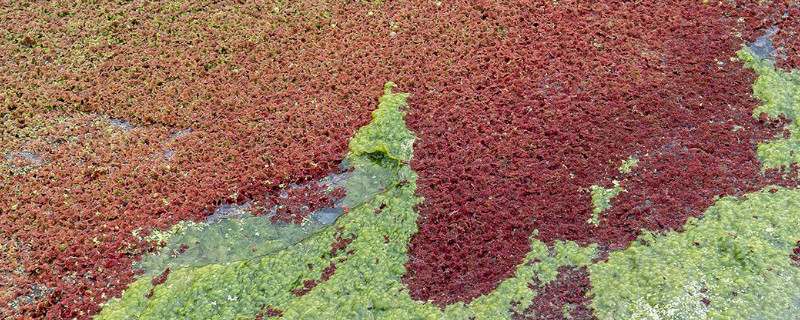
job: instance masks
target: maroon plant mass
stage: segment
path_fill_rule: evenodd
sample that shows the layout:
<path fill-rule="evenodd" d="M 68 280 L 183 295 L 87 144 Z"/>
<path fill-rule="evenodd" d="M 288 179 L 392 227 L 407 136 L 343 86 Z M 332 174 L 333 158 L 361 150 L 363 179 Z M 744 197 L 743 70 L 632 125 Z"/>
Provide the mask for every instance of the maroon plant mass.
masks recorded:
<path fill-rule="evenodd" d="M 544 287 L 534 299 L 531 305 L 524 312 L 535 315 L 535 317 L 529 317 L 518 314 L 514 315 L 515 319 L 536 319 L 540 320 L 561 319 L 570 319 L 564 316 L 565 310 L 571 317 L 571 319 L 596 319 L 592 315 L 592 309 L 588 304 L 590 300 L 586 295 L 591 288 L 589 277 L 586 267 L 576 268 L 560 267 L 558 277 L 553 281 L 544 286 Z"/>
<path fill-rule="evenodd" d="M 748 5 L 740 14 L 750 23 L 754 24 L 753 27 L 743 30 L 744 35 L 752 36 L 752 32 L 759 32 L 767 28 L 775 27 L 778 29 L 776 33 L 773 37 L 776 49 L 775 55 L 779 57 L 776 64 L 780 67 L 788 69 L 795 68 L 800 68 L 800 4 L 796 1 L 767 1 L 758 5 Z"/>
<path fill-rule="evenodd" d="M 391 79 L 411 94 L 408 125 L 419 137 L 412 167 L 419 172 L 420 230 L 411 243 L 406 281 L 413 297 L 443 305 L 485 294 L 510 275 L 529 247 L 528 237 L 535 228 L 544 242 L 560 239 L 600 243 L 604 249 L 624 248 L 642 229 L 663 230 L 679 228 L 689 216 L 699 216 L 716 195 L 744 194 L 768 183 L 785 183 L 776 172 L 764 177 L 754 156 L 755 144 L 774 137 L 780 125 L 754 120 L 749 113 L 758 103 L 749 95 L 754 74 L 728 58 L 767 27 L 780 26 L 775 41 L 787 58 L 777 57 L 781 67 L 797 67 L 797 3 L 670 1 L 574 1 L 527 1 L 512 5 L 489 1 L 406 2 L 314 1 L 267 5 L 257 1 L 204 1 L 83 4 L 68 2 L 1 3 L 4 43 L 0 48 L 1 181 L 0 186 L 0 239 L 6 258 L 0 264 L 0 316 L 24 318 L 86 318 L 99 311 L 99 303 L 119 294 L 135 278 L 130 263 L 152 246 L 135 237 L 182 220 L 201 220 L 221 203 L 239 203 L 279 192 L 280 184 L 303 183 L 333 171 L 346 151 L 348 138 L 367 121 L 384 82 Z M 585 221 L 591 216 L 590 185 L 610 186 L 617 179 L 627 191 L 615 198 L 596 229 Z M 616 169 L 630 156 L 640 159 L 638 168 L 624 175 Z"/>

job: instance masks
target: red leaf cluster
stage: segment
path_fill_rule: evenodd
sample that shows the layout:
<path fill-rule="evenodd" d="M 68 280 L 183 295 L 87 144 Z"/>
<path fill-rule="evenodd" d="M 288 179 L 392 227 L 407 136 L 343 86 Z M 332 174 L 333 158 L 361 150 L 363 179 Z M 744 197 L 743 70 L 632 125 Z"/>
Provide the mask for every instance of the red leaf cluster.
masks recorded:
<path fill-rule="evenodd" d="M 568 267 L 560 267 L 558 277 L 553 281 L 547 284 L 539 294 L 535 297 L 531 306 L 525 310 L 525 315 L 519 314 L 514 315 L 514 319 L 536 319 L 540 320 L 565 319 L 563 311 L 566 306 L 572 319 L 597 319 L 592 314 L 592 309 L 589 305 L 590 299 L 584 295 L 591 289 L 587 270 L 585 266 L 580 268 Z"/>
<path fill-rule="evenodd" d="M 254 317 L 254 320 L 261 320 L 265 317 L 282 317 L 284 313 L 280 310 L 272 308 L 266 308 L 262 307 L 263 312 L 262 312 L 258 314 Z"/>
<path fill-rule="evenodd" d="M 435 102 L 417 101 L 425 112 L 411 112 L 409 124 L 421 138 L 415 146 L 416 159 L 411 166 L 420 172 L 420 231 L 412 240 L 406 281 L 415 299 L 432 300 L 439 305 L 468 300 L 491 291 L 499 282 L 510 276 L 528 248 L 528 236 L 535 228 L 544 242 L 562 239 L 587 244 L 597 241 L 603 250 L 624 248 L 643 230 L 679 230 L 689 216 L 699 216 L 714 200 L 714 196 L 740 195 L 768 184 L 797 185 L 774 171 L 763 176 L 754 154 L 756 144 L 772 138 L 779 131 L 776 124 L 765 124 L 750 116 L 758 102 L 750 96 L 754 73 L 729 60 L 744 42 L 736 33 L 752 26 L 740 22 L 736 3 L 706 4 L 700 1 L 641 1 L 633 3 L 624 1 L 534 3 L 523 9 L 498 5 L 473 9 L 483 17 L 499 17 L 491 22 L 503 33 L 470 54 L 472 71 L 444 90 L 436 92 Z M 611 187 L 615 179 L 627 190 L 611 200 L 612 208 L 602 213 L 599 228 L 585 222 L 592 214 L 589 186 Z M 632 173 L 622 174 L 617 169 L 627 157 L 639 158 L 639 165 Z"/>
<path fill-rule="evenodd" d="M 757 103 L 748 93 L 755 74 L 728 60 L 741 45 L 772 25 L 781 26 L 775 40 L 787 55 L 777 60 L 784 66 L 798 66 L 797 7 L 789 2 L 623 1 L 526 1 L 507 4 L 490 1 L 403 2 L 303 1 L 266 6 L 256 1 L 220 1 L 213 4 L 190 0 L 167 6 L 160 2 L 133 2 L 103 6 L 61 0 L 54 2 L 18 2 L 0 6 L 5 43 L 0 48 L 0 194 L 0 240 L 9 259 L 0 260 L 0 318 L 87 319 L 99 310 L 99 303 L 116 296 L 136 278 L 130 263 L 153 246 L 139 240 L 135 230 L 166 229 L 180 220 L 200 221 L 221 204 L 239 204 L 280 193 L 280 186 L 311 181 L 334 171 L 347 149 L 347 140 L 367 121 L 386 80 L 393 80 L 411 94 L 408 124 L 419 137 L 411 166 L 420 173 L 420 232 L 412 240 L 406 281 L 413 297 L 441 304 L 469 300 L 490 290 L 509 275 L 528 249 L 530 231 L 538 228 L 541 240 L 567 239 L 583 243 L 600 242 L 604 248 L 622 248 L 644 228 L 662 230 L 679 228 L 688 216 L 699 216 L 716 195 L 740 195 L 768 183 L 789 184 L 777 172 L 762 176 L 753 154 L 756 144 L 774 136 L 779 126 L 754 120 L 749 113 Z M 591 213 L 589 185 L 609 186 L 615 178 L 629 191 L 614 198 L 597 229 L 585 223 Z M 305 212 L 303 200 L 318 206 L 329 203 L 305 190 L 285 201 L 281 217 L 294 222 Z M 620 174 L 616 169 L 629 155 L 641 159 L 634 173 Z"/>
<path fill-rule="evenodd" d="M 797 247 L 793 249 L 793 253 L 790 256 L 793 262 L 792 263 L 793 266 L 800 268 L 800 241 L 799 242 L 798 240 Z"/>
<path fill-rule="evenodd" d="M 164 283 L 167 279 L 170 272 L 170 268 L 166 268 L 162 273 L 152 279 L 151 278 L 151 283 L 152 287 L 148 294 L 146 294 L 146 298 L 151 298 L 153 295 L 155 287 Z"/>
<path fill-rule="evenodd" d="M 773 41 L 773 47 L 777 50 L 774 54 L 777 59 L 777 65 L 787 70 L 796 69 L 800 68 L 800 2 L 795 1 L 779 0 L 761 1 L 757 4 L 744 0 L 746 1 L 736 1 L 742 3 L 740 13 L 743 19 L 748 23 L 748 27 L 744 31 L 747 40 L 752 41 L 766 29 L 774 27 L 778 28 L 777 33 L 771 37 Z"/>

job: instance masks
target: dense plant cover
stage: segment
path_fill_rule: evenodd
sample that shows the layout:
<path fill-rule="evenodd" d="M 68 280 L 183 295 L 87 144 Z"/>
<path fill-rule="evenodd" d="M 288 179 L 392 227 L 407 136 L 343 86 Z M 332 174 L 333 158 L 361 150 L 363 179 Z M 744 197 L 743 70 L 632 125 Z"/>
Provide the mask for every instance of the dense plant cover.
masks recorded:
<path fill-rule="evenodd" d="M 159 275 L 147 275 L 134 282 L 120 299 L 110 301 L 96 319 L 122 319 L 126 318 L 157 319 L 189 318 L 218 319 L 242 318 L 257 313 L 256 317 L 270 316 L 260 311 L 266 308 L 273 310 L 272 315 L 296 319 L 345 319 L 368 318 L 393 319 L 510 319 L 513 311 L 520 312 L 528 307 L 540 288 L 557 278 L 560 268 L 588 265 L 596 254 L 596 244 L 583 248 L 572 242 L 557 242 L 552 248 L 532 237 L 531 249 L 512 277 L 504 281 L 492 293 L 473 300 L 468 305 L 460 302 L 441 310 L 429 302 L 425 303 L 413 301 L 401 279 L 406 272 L 404 265 L 408 258 L 407 245 L 416 228 L 417 214 L 413 209 L 414 204 L 423 200 L 414 196 L 418 176 L 407 164 L 413 154 L 414 135 L 407 129 L 403 120 L 406 94 L 391 93 L 392 83 L 388 83 L 370 124 L 362 128 L 350 142 L 348 160 L 354 167 L 347 193 L 348 200 L 362 199 L 347 215 L 300 242 L 270 254 L 182 268 L 174 272 L 168 267 Z M 380 192 L 364 189 L 372 180 L 391 180 Z"/>
<path fill-rule="evenodd" d="M 417 213 L 411 207 L 422 200 L 413 196 L 418 176 L 406 165 L 413 153 L 414 135 L 406 129 L 403 119 L 406 95 L 391 93 L 392 83 L 388 83 L 370 124 L 362 128 L 350 142 L 348 160 L 355 168 L 347 184 L 347 202 L 354 204 L 353 210 L 330 226 L 295 244 L 282 245 L 270 252 L 191 266 L 170 264 L 158 276 L 151 272 L 132 284 L 122 297 L 107 304 L 98 319 L 241 318 L 257 312 L 256 319 L 268 316 L 309 319 L 379 318 L 384 319 L 508 319 L 525 316 L 540 319 L 583 317 L 650 319 L 728 319 L 735 318 L 784 319 L 800 314 L 800 270 L 795 265 L 795 240 L 800 229 L 796 207 L 800 199 L 798 191 L 769 187 L 760 192 L 747 194 L 745 200 L 727 196 L 705 211 L 701 219 L 689 218 L 683 232 L 672 231 L 663 236 L 646 233 L 624 250 L 610 253 L 607 262 L 591 263 L 597 256 L 597 244 L 582 248 L 575 243 L 556 241 L 551 248 L 537 239 L 538 231 L 532 233 L 530 249 L 512 277 L 503 281 L 495 290 L 466 304 L 459 302 L 439 309 L 429 303 L 414 302 L 402 282 L 409 238 L 416 230 Z M 608 208 L 608 201 L 623 190 L 594 187 L 592 191 L 596 214 Z M 770 65 L 744 49 L 739 54 L 761 73 L 759 81 L 776 75 Z M 222 251 L 250 244 L 240 238 L 229 244 L 214 240 Z M 174 232 L 164 240 L 173 244 L 186 241 Z M 207 226 L 189 225 L 190 229 L 220 229 L 220 223 Z M 262 229 L 294 229 L 298 227 L 287 225 Z M 390 181 L 368 189 L 372 181 Z M 172 268 L 181 268 L 168 280 Z M 595 296 L 588 306 L 585 296 Z M 270 248 L 276 245 L 253 246 Z"/>
<path fill-rule="evenodd" d="M 589 266 L 593 297 L 591 304 L 598 319 L 789 319 L 800 317 L 800 269 L 792 265 L 791 254 L 800 229 L 800 214 L 796 209 L 800 201 L 800 191 L 775 188 L 768 188 L 762 191 L 746 195 L 746 199 L 724 198 L 706 211 L 701 220 L 690 218 L 681 234 L 673 231 L 663 235 L 643 235 L 626 250 L 610 253 L 608 261 Z"/>
<path fill-rule="evenodd" d="M 782 133 L 791 115 L 751 117 L 759 102 L 750 93 L 755 73 L 730 57 L 772 26 L 775 65 L 786 70 L 799 67 L 797 1 L 570 1 L 476 2 L 247 1 L 1 2 L 0 86 L 0 316 L 7 318 L 86 318 L 100 311 L 99 304 L 119 295 L 135 278 L 134 262 L 162 245 L 148 238 L 151 230 L 167 230 L 180 221 L 202 222 L 220 205 L 283 206 L 273 220 L 302 223 L 308 212 L 330 204 L 336 198 L 316 197 L 313 183 L 277 203 L 268 202 L 292 184 L 303 185 L 336 170 L 356 129 L 366 124 L 382 83 L 391 78 L 411 95 L 408 126 L 417 136 L 411 168 L 419 174 L 417 195 L 426 199 L 417 206 L 419 232 L 411 238 L 404 282 L 412 298 L 443 306 L 488 294 L 513 275 L 531 249 L 531 236 L 549 246 L 569 240 L 584 247 L 597 242 L 600 257 L 629 246 L 644 230 L 681 230 L 689 217 L 698 217 L 720 196 L 740 196 L 771 184 L 795 186 L 793 168 L 761 167 L 756 147 Z M 555 315 L 571 310 L 587 316 L 588 296 L 560 297 L 558 288 L 574 285 L 567 279 L 585 279 L 586 269 L 574 265 L 547 286 L 528 309 Z M 613 189 L 615 180 L 624 191 L 612 197 L 594 225 L 591 186 Z M 636 158 L 637 166 L 619 170 L 624 160 Z M 280 314 L 266 305 L 260 312 Z M 792 124 L 785 135 L 792 141 Z"/>

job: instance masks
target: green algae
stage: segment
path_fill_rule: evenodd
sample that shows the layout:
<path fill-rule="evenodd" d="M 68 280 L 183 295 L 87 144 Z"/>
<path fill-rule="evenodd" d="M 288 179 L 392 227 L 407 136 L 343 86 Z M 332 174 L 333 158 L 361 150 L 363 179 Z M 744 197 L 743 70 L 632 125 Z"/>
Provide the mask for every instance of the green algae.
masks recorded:
<path fill-rule="evenodd" d="M 334 225 L 323 228 L 305 239 L 273 254 L 237 261 L 182 268 L 172 271 L 164 284 L 153 288 L 147 276 L 140 278 L 125 291 L 121 299 L 110 301 L 96 318 L 101 319 L 139 318 L 152 319 L 189 317 L 212 319 L 230 319 L 255 315 L 264 307 L 283 310 L 286 316 L 291 317 L 292 313 L 313 310 L 317 312 L 333 312 L 345 317 L 352 316 L 375 302 L 387 302 L 377 297 L 362 297 L 369 300 L 355 300 L 348 294 L 341 294 L 338 301 L 329 300 L 328 304 L 339 303 L 326 311 L 310 306 L 319 304 L 334 292 L 358 293 L 360 297 L 366 285 L 373 282 L 385 285 L 396 283 L 405 272 L 406 246 L 411 234 L 416 231 L 416 214 L 411 208 L 422 199 L 414 197 L 416 173 L 400 161 L 408 161 L 412 156 L 413 135 L 407 130 L 399 108 L 405 106 L 405 94 L 391 94 L 391 87 L 387 85 L 386 92 L 378 108 L 373 114 L 376 118 L 353 138 L 348 159 L 354 168 L 352 185 L 368 185 L 364 180 L 394 181 L 391 185 L 371 195 L 371 200 L 363 201 L 362 190 L 354 187 L 348 191 L 347 197 L 355 197 L 359 200 L 346 200 L 352 203 L 361 203 L 339 218 Z M 334 275 L 315 289 L 300 297 L 294 295 L 293 290 L 302 289 L 306 281 L 320 279 L 324 268 L 332 264 L 338 268 Z M 353 240 L 345 249 L 355 254 L 341 255 L 331 249 L 331 244 L 346 235 L 352 235 Z M 406 132 L 382 135 L 387 128 L 372 128 L 382 126 Z M 408 141 L 373 141 L 382 138 L 403 139 Z M 391 295 L 391 291 L 376 291 L 375 294 Z M 152 298 L 145 297 L 152 288 Z M 374 213 L 383 206 L 381 215 Z M 397 289 L 394 294 L 406 293 Z M 342 305 L 354 305 L 348 309 Z M 365 283 L 352 283 L 357 280 Z"/>
<path fill-rule="evenodd" d="M 353 158 L 349 164 L 354 168 L 351 178 L 344 182 L 344 188 L 348 191 L 346 196 L 342 202 L 343 205 L 352 208 L 373 198 L 391 185 L 403 179 L 404 171 L 399 170 L 394 166 L 389 165 L 387 166 L 379 164 L 375 160 L 374 154 L 371 155 Z"/>
<path fill-rule="evenodd" d="M 607 262 L 600 262 L 589 267 L 593 299 L 591 305 L 595 310 L 594 315 L 601 319 L 786 319 L 800 317 L 800 268 L 793 266 L 790 256 L 796 246 L 800 229 L 800 211 L 795 210 L 800 204 L 800 191 L 767 186 L 761 191 L 749 194 L 744 199 L 726 197 L 719 200 L 703 214 L 702 219 L 690 218 L 681 233 L 672 231 L 661 236 L 646 232 L 626 250 L 611 253 Z M 747 47 L 738 52 L 738 59 L 748 68 L 755 70 L 758 76 L 753 86 L 753 95 L 765 103 L 752 111 L 755 118 L 764 114 L 773 119 L 783 116 L 790 121 L 785 127 L 789 134 L 788 138 L 778 137 L 774 141 L 758 144 L 756 156 L 764 169 L 785 169 L 790 165 L 799 163 L 800 131 L 797 121 L 800 114 L 800 72 L 794 70 L 788 72 L 775 68 L 773 61 L 757 57 Z"/>
<path fill-rule="evenodd" d="M 215 223 L 204 223 L 182 222 L 173 226 L 169 231 L 154 232 L 148 238 L 157 243 L 167 244 L 157 252 L 144 255 L 141 261 L 135 263 L 134 268 L 142 270 L 145 276 L 156 276 L 167 268 L 174 270 L 187 267 L 193 267 L 216 263 L 243 260 L 276 252 L 301 241 L 320 228 L 320 225 L 310 224 L 301 226 L 289 223 L 276 224 L 271 222 L 268 216 L 253 216 L 245 212 L 243 218 L 233 219 L 225 219 Z"/>
<path fill-rule="evenodd" d="M 412 234 L 417 231 L 417 214 L 412 207 L 423 200 L 415 195 L 417 175 L 407 164 L 413 155 L 413 135 L 406 127 L 403 119 L 406 94 L 393 94 L 389 83 L 370 124 L 362 128 L 351 141 L 348 160 L 354 168 L 353 175 L 348 184 L 346 202 L 358 204 L 331 225 L 323 228 L 300 241 L 270 254 L 236 261 L 179 267 L 171 272 L 164 283 L 154 287 L 152 272 L 131 284 L 121 297 L 108 302 L 96 319 L 162 319 L 173 318 L 228 319 L 249 318 L 267 308 L 281 310 L 286 319 L 342 319 L 365 318 L 394 319 L 511 319 L 511 309 L 521 313 L 528 307 L 539 289 L 557 277 L 559 266 L 586 266 L 597 256 L 597 245 L 581 247 L 573 242 L 557 241 L 551 247 L 531 236 L 531 250 L 520 263 L 513 277 L 501 282 L 495 290 L 468 303 L 455 303 L 442 309 L 428 302 L 414 301 L 401 281 L 408 258 L 407 245 Z M 335 272 L 302 296 L 294 295 L 293 290 L 304 288 L 304 282 L 320 280 L 324 267 L 335 265 Z M 331 251 L 331 244 L 342 238 L 353 239 L 343 250 Z M 175 233 L 184 236 L 185 231 Z"/>
<path fill-rule="evenodd" d="M 734 197 L 722 198 L 705 212 L 702 219 L 690 218 L 682 233 L 672 231 L 664 235 L 644 234 L 626 250 L 610 253 L 608 261 L 589 266 L 593 297 L 591 305 L 595 310 L 595 316 L 601 319 L 786 319 L 800 317 L 800 268 L 794 267 L 790 258 L 800 233 L 800 191 L 771 187 L 748 195 L 745 201 Z"/>
<path fill-rule="evenodd" d="M 405 101 L 409 94 L 391 94 L 391 88 L 396 86 L 393 82 L 389 82 L 384 85 L 385 94 L 379 99 L 379 105 L 394 106 L 389 108 L 378 108 L 372 112 L 372 122 L 361 129 L 358 133 L 350 142 L 351 157 L 356 157 L 367 155 L 376 160 L 384 161 L 389 159 L 401 162 L 409 162 L 413 155 L 413 143 L 415 138 L 412 132 L 406 129 L 404 120 L 405 112 L 397 109 L 406 106 Z"/>
<path fill-rule="evenodd" d="M 599 214 L 607 209 L 611 208 L 610 200 L 624 190 L 620 186 L 617 180 L 613 181 L 614 187 L 612 188 L 606 188 L 595 185 L 590 186 L 591 198 L 593 206 L 592 217 L 587 220 L 587 223 L 594 225 L 595 227 L 599 226 L 600 220 Z"/>
<path fill-rule="evenodd" d="M 775 68 L 774 61 L 759 58 L 748 47 L 738 51 L 738 59 L 744 63 L 745 67 L 753 69 L 759 75 L 753 86 L 753 95 L 765 104 L 754 109 L 753 116 L 757 117 L 764 113 L 771 118 L 777 118 L 782 115 L 791 121 L 783 128 L 789 131 L 789 137 L 758 144 L 756 156 L 762 164 L 762 169 L 784 168 L 794 164 L 800 163 L 800 153 L 796 151 L 800 149 L 800 125 L 798 121 L 800 117 L 800 71 L 794 70 L 788 72 Z"/>

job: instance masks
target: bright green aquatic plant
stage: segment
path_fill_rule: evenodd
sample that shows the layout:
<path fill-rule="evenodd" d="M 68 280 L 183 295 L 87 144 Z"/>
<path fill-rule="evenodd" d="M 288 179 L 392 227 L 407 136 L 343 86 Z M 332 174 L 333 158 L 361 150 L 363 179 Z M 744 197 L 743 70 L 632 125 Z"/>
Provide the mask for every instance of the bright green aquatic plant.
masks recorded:
<path fill-rule="evenodd" d="M 664 235 L 646 233 L 625 250 L 611 253 L 607 262 L 597 263 L 589 267 L 593 298 L 591 305 L 595 310 L 594 315 L 601 319 L 791 319 L 800 318 L 800 268 L 793 266 L 790 256 L 796 247 L 800 228 L 800 191 L 767 186 L 761 191 L 746 195 L 746 200 L 728 197 L 719 200 L 703 214 L 701 219 L 689 218 L 682 232 L 670 232 Z M 800 112 L 800 72 L 793 70 L 788 72 L 774 68 L 774 62 L 757 57 L 748 48 L 738 51 L 738 59 L 757 72 L 759 76 L 753 86 L 754 95 L 765 103 L 753 110 L 753 117 L 759 117 L 763 112 L 773 119 L 783 114 L 791 122 L 785 126 L 790 134 L 788 138 L 782 138 L 758 145 L 757 158 L 761 161 L 763 170 L 786 167 L 799 162 L 800 128 L 797 123 Z"/>
<path fill-rule="evenodd" d="M 124 319 L 129 318 L 152 319 L 183 318 L 224 319 L 249 318 L 267 308 L 278 310 L 288 319 L 342 319 L 365 318 L 396 319 L 511 319 L 511 309 L 521 312 L 526 309 L 537 292 L 533 283 L 538 283 L 542 286 L 555 279 L 561 266 L 581 266 L 589 264 L 596 255 L 596 246 L 581 247 L 572 242 L 557 241 L 552 248 L 532 237 L 531 252 L 527 254 L 513 277 L 502 282 L 495 291 L 469 302 L 450 305 L 443 310 L 429 303 L 412 300 L 401 279 L 406 272 L 407 248 L 411 235 L 417 231 L 417 214 L 412 207 L 423 199 L 415 197 L 417 174 L 407 165 L 413 155 L 414 135 L 407 129 L 403 118 L 407 95 L 392 93 L 393 83 L 388 83 L 370 124 L 360 130 L 350 143 L 351 152 L 347 159 L 354 168 L 352 179 L 346 183 L 348 192 L 345 202 L 360 203 L 338 219 L 334 224 L 323 228 L 305 239 L 270 254 L 242 260 L 180 267 L 171 271 L 164 283 L 154 286 L 152 271 L 129 286 L 121 298 L 109 301 L 96 319 Z M 332 250 L 332 243 L 341 243 L 342 238 L 349 238 L 344 249 Z M 295 293 L 310 281 L 317 284 L 301 295 Z M 317 281 L 330 266 L 336 267 L 325 281 Z"/>
<path fill-rule="evenodd" d="M 757 150 L 757 157 L 762 164 L 763 169 L 781 168 L 800 163 L 800 125 L 798 121 L 800 117 L 800 71 L 796 70 L 786 71 L 775 68 L 773 60 L 759 58 L 748 49 L 744 48 L 738 52 L 738 59 L 745 63 L 745 67 L 753 69 L 759 75 L 753 86 L 753 95 L 764 103 L 753 111 L 753 116 L 757 117 L 764 113 L 773 118 L 778 118 L 781 114 L 791 121 L 784 127 L 789 133 L 788 138 L 783 138 L 768 142 L 759 144 Z"/>
<path fill-rule="evenodd" d="M 242 260 L 274 253 L 299 242 L 322 226 L 318 224 L 299 225 L 290 223 L 272 223 L 269 216 L 253 216 L 243 211 L 241 218 L 233 219 L 224 219 L 215 223 L 205 223 L 182 222 L 163 232 L 155 232 L 149 236 L 157 243 L 162 242 L 167 244 L 156 253 L 143 255 L 142 260 L 135 264 L 135 268 L 140 269 L 144 272 L 143 276 L 156 276 L 167 268 L 174 270 L 187 267 L 193 267 L 225 262 Z"/>
<path fill-rule="evenodd" d="M 626 174 L 632 172 L 633 168 L 637 167 L 639 162 L 638 158 L 635 158 L 631 156 L 627 160 L 623 160 L 621 165 L 618 169 L 620 173 Z"/>
<path fill-rule="evenodd" d="M 617 180 L 613 181 L 614 187 L 612 188 L 606 188 L 595 185 L 590 186 L 591 198 L 593 206 L 592 217 L 587 220 L 587 223 L 594 225 L 595 227 L 599 226 L 600 220 L 599 214 L 607 209 L 611 208 L 610 200 L 624 190 L 620 186 Z"/>
<path fill-rule="evenodd" d="M 591 305 L 599 319 L 787 319 L 800 317 L 800 268 L 793 266 L 790 256 L 796 246 L 800 229 L 800 190 L 770 188 L 746 195 L 746 200 L 729 197 L 723 198 L 705 212 L 702 219 L 690 218 L 683 232 L 670 232 L 664 235 L 644 234 L 626 250 L 610 253 L 608 261 L 589 266 L 593 297 Z"/>

